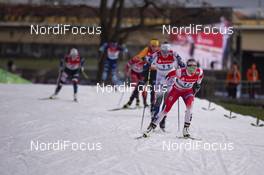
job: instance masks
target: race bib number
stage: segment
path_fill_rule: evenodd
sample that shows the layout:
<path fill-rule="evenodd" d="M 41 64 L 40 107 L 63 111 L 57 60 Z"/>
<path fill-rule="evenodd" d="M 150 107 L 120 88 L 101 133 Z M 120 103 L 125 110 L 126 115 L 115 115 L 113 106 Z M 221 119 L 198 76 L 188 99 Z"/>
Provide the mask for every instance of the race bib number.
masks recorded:
<path fill-rule="evenodd" d="M 163 71 L 167 71 L 172 69 L 173 68 L 171 64 L 163 64 L 159 66 L 159 69 Z"/>
<path fill-rule="evenodd" d="M 182 88 L 187 89 L 192 88 L 193 84 L 194 83 L 189 82 L 185 82 L 178 79 L 176 79 L 176 81 Z"/>

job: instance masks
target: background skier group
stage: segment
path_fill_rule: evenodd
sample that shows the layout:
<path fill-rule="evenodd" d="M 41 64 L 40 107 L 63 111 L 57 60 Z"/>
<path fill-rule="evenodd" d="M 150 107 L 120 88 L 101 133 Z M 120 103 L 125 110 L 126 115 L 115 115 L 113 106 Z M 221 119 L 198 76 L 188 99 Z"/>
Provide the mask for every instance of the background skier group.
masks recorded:
<path fill-rule="evenodd" d="M 151 39 L 148 46 L 146 47 L 135 56 L 130 59 L 126 65 L 125 70 L 125 75 L 135 87 L 127 103 L 123 107 L 124 109 L 129 108 L 136 98 L 136 105 L 138 108 L 140 103 L 139 96 L 140 92 L 142 94 L 144 109 L 149 106 L 147 102 L 147 91 L 150 91 L 150 103 L 151 121 L 146 132 L 144 132 L 143 137 L 148 137 L 158 124 L 163 132 L 165 130 L 165 121 L 168 113 L 175 102 L 181 97 L 185 103 L 186 107 L 185 120 L 183 131 L 183 137 L 190 137 L 189 128 L 192 117 L 192 110 L 195 94 L 199 91 L 201 82 L 203 77 L 203 70 L 197 66 L 197 62 L 193 59 L 189 59 L 185 64 L 181 57 L 171 49 L 169 42 L 160 43 L 158 39 Z M 60 62 L 60 69 L 56 88 L 54 94 L 50 95 L 50 99 L 55 99 L 62 87 L 62 84 L 66 83 L 67 79 L 72 81 L 74 92 L 74 101 L 77 101 L 77 97 L 78 85 L 80 73 L 84 73 L 84 59 L 80 57 L 80 54 L 76 48 L 72 48 L 69 52 Z M 121 83 L 117 75 L 117 61 L 121 52 L 126 53 L 128 52 L 127 48 L 115 42 L 108 42 L 110 43 L 104 43 L 98 50 L 102 53 L 106 53 L 102 76 L 102 81 L 105 82 L 110 74 L 113 85 L 117 85 Z M 149 85 L 150 89 L 145 88 Z"/>

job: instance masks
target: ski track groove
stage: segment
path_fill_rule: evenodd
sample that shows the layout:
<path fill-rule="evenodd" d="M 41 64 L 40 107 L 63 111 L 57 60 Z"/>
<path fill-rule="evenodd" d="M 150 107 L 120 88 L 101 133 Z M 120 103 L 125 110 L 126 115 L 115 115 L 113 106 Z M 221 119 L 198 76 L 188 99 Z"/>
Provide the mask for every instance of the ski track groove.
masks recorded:
<path fill-rule="evenodd" d="M 207 175 L 208 173 L 207 169 L 208 169 L 207 159 L 206 158 L 203 152 L 200 151 L 200 153 L 199 151 L 200 155 L 202 162 L 201 161 L 202 165 L 203 175 Z M 198 135 L 202 135 L 201 128 L 199 125 L 198 130 Z"/>

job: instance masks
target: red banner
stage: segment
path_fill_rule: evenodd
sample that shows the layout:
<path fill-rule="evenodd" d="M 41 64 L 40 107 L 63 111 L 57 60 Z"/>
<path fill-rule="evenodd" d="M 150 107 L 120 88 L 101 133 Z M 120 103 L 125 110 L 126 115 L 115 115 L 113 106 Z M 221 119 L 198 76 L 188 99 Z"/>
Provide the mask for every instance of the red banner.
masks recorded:
<path fill-rule="evenodd" d="M 211 47 L 222 48 L 223 42 L 223 35 L 219 33 L 217 34 L 209 33 L 211 34 L 206 34 L 201 32 L 201 33 L 189 35 L 190 36 L 191 36 L 193 40 L 195 45 L 202 45 Z M 176 43 L 174 44 L 179 44 L 188 42 L 188 36 L 185 34 L 173 34 L 169 36 L 171 37 L 170 38 L 171 42 Z"/>

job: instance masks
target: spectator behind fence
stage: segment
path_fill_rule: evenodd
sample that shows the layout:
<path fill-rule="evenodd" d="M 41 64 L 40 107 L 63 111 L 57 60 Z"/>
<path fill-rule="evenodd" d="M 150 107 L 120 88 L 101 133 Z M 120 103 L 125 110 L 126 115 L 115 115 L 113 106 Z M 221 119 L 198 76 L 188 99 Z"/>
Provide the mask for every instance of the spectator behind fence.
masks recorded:
<path fill-rule="evenodd" d="M 241 79 L 241 75 L 238 69 L 238 65 L 234 63 L 231 68 L 232 69 L 228 71 L 227 76 L 227 87 L 228 95 L 229 97 L 236 98 L 237 91 L 237 87 L 240 83 Z"/>
<path fill-rule="evenodd" d="M 247 73 L 247 79 L 249 82 L 249 97 L 251 98 L 255 98 L 256 86 L 256 84 L 259 79 L 259 74 L 255 64 L 254 62 L 250 68 L 248 68 Z"/>
<path fill-rule="evenodd" d="M 11 59 L 12 60 L 8 60 L 7 65 L 7 70 L 10 72 L 15 73 L 16 71 L 16 66 L 13 60 Z"/>

